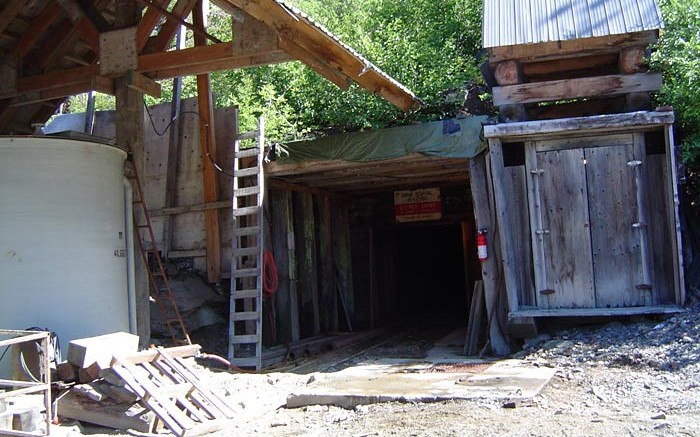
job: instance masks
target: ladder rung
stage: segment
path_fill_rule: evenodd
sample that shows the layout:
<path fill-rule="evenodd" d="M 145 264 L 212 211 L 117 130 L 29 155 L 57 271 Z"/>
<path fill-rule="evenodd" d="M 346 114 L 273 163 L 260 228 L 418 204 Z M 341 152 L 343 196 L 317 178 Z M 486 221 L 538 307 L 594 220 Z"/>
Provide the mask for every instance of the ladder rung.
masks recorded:
<path fill-rule="evenodd" d="M 258 174 L 260 169 L 257 166 L 253 167 L 234 170 L 234 176 L 237 177 L 243 177 L 254 176 Z"/>
<path fill-rule="evenodd" d="M 165 321 L 165 323 L 170 325 L 171 324 L 178 323 L 176 324 L 181 324 L 183 323 L 182 320 L 181 320 L 177 318 L 167 318 Z"/>
<path fill-rule="evenodd" d="M 260 337 L 259 335 L 255 334 L 251 335 L 236 335 L 232 336 L 231 343 L 235 344 L 239 344 L 256 343 L 259 341 Z"/>
<path fill-rule="evenodd" d="M 246 289 L 242 290 L 234 290 L 233 293 L 233 298 L 235 299 L 258 298 L 262 295 L 261 294 L 259 290 L 255 289 Z"/>
<path fill-rule="evenodd" d="M 257 156 L 259 153 L 259 148 L 257 147 L 247 149 L 243 149 L 239 151 L 234 153 L 234 157 L 237 158 L 244 158 L 248 157 Z"/>
<path fill-rule="evenodd" d="M 240 140 L 252 139 L 256 138 L 259 134 L 259 130 L 252 130 L 254 131 L 250 131 L 244 132 L 238 135 L 237 139 Z"/>
<path fill-rule="evenodd" d="M 252 227 L 238 228 L 234 228 L 233 232 L 237 236 L 244 236 L 257 235 L 259 232 L 260 228 L 257 226 L 250 226 Z"/>
<path fill-rule="evenodd" d="M 232 277 L 235 278 L 246 277 L 257 276 L 261 273 L 259 268 L 249 268 L 247 269 L 242 269 L 234 270 L 232 273 Z"/>
<path fill-rule="evenodd" d="M 239 248 L 233 250 L 233 255 L 236 256 L 242 256 L 259 254 L 260 252 L 260 248 L 256 246 L 257 247 Z"/>
<path fill-rule="evenodd" d="M 234 313 L 231 315 L 231 319 L 235 321 L 241 321 L 258 320 L 260 316 L 259 312 L 253 311 L 249 311 L 247 312 L 240 312 Z"/>
<path fill-rule="evenodd" d="M 252 187 L 247 187 L 241 188 L 234 190 L 234 196 L 240 197 L 253 195 L 256 194 L 260 193 L 260 187 L 258 186 L 250 186 Z"/>
<path fill-rule="evenodd" d="M 259 360 L 255 357 L 239 358 L 234 357 L 231 361 L 231 363 L 238 367 L 257 367 L 258 361 Z"/>
<path fill-rule="evenodd" d="M 260 211 L 260 207 L 258 206 L 248 206 L 250 207 L 246 207 L 238 208 L 233 210 L 233 215 L 235 216 L 239 216 L 250 215 L 258 213 Z"/>

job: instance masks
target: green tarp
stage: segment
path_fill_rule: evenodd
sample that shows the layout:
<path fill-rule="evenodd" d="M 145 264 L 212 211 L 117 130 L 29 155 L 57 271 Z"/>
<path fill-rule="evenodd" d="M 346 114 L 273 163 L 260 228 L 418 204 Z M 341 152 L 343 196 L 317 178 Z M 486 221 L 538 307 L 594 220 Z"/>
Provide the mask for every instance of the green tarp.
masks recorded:
<path fill-rule="evenodd" d="M 286 152 L 278 153 L 277 161 L 281 164 L 286 164 L 317 160 L 340 160 L 362 162 L 400 158 L 414 153 L 449 158 L 471 158 L 479 154 L 485 147 L 481 134 L 482 126 L 487 120 L 487 116 L 476 116 L 460 119 L 448 119 L 439 121 L 378 130 L 330 136 L 315 140 L 292 142 L 282 145 Z"/>

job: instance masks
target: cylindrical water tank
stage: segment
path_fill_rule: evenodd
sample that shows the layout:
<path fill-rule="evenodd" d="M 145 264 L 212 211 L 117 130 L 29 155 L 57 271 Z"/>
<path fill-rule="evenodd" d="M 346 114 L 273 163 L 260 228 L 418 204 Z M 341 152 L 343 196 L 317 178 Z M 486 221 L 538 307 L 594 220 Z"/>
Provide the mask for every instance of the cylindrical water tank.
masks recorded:
<path fill-rule="evenodd" d="M 118 148 L 100 143 L 47 137 L 0 137 L 0 329 L 46 328 L 56 332 L 65 351 L 69 340 L 129 329 L 123 166 L 127 154 Z"/>

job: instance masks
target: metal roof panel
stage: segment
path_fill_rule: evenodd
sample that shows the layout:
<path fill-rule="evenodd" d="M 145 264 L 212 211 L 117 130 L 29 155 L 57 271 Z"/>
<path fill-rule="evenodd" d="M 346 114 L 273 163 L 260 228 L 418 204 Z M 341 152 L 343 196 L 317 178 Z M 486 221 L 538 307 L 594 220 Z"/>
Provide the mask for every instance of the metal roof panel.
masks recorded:
<path fill-rule="evenodd" d="M 484 0 L 483 42 L 485 48 L 493 47 L 568 40 L 592 37 L 630 33 L 664 28 L 658 0 Z"/>

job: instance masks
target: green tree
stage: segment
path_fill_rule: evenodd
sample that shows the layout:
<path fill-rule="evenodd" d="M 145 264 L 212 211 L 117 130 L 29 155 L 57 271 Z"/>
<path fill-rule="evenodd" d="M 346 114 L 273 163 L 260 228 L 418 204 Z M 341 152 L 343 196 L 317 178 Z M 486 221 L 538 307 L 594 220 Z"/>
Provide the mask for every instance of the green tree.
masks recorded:
<path fill-rule="evenodd" d="M 661 34 L 657 49 L 652 58 L 652 65 L 664 74 L 664 84 L 658 97 L 659 102 L 674 107 L 677 121 L 676 125 L 683 144 L 685 162 L 700 167 L 700 0 L 660 0 L 666 27 Z"/>
<path fill-rule="evenodd" d="M 419 112 L 407 116 L 382 99 L 354 85 L 347 91 L 341 90 L 300 62 L 294 62 L 255 68 L 219 72 L 212 74 L 212 84 L 217 106 L 239 105 L 242 129 L 253 129 L 258 115 L 266 116 L 270 139 L 281 141 L 298 138 L 312 131 L 346 131 L 383 127 L 392 124 L 439 118 L 445 115 L 443 91 L 479 78 L 476 56 L 480 48 L 481 1 L 475 0 L 297 0 L 291 2 L 383 70 L 413 91 L 426 103 Z M 230 39 L 231 17 L 213 6 L 208 18 L 207 31 L 223 40 Z M 167 101 L 172 99 L 171 81 L 164 81 L 161 99 L 145 98 L 148 105 Z M 196 96 L 196 81 L 192 76 L 184 79 L 183 98 Z M 85 104 L 74 99 L 73 110 L 81 110 Z M 107 109 L 111 101 L 100 101 L 97 109 Z M 191 35 L 185 45 L 193 46 Z"/>

